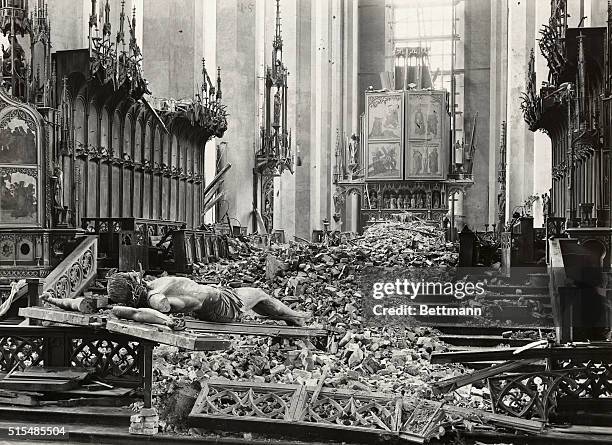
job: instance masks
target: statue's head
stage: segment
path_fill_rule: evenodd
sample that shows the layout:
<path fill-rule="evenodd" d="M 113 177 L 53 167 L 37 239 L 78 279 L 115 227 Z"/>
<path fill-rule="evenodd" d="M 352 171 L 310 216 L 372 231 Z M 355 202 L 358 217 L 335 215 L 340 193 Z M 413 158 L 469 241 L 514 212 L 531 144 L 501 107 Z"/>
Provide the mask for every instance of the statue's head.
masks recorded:
<path fill-rule="evenodd" d="M 112 302 L 126 305 L 132 307 L 140 307 L 145 305 L 148 292 L 148 288 L 142 279 L 142 275 L 137 272 L 133 271 L 131 272 L 118 272 L 107 277 L 107 290 L 109 298 Z"/>

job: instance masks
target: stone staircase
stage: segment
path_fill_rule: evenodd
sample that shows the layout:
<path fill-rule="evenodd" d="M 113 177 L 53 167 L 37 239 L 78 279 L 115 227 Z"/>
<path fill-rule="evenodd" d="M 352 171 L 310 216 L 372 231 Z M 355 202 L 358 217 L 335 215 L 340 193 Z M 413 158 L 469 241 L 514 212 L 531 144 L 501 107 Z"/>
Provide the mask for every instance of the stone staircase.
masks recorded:
<path fill-rule="evenodd" d="M 466 297 L 460 300 L 451 295 L 418 295 L 406 305 L 413 306 L 428 305 L 429 308 L 443 306 L 449 309 L 478 308 L 482 309 L 482 316 L 469 315 L 418 314 L 413 317 L 418 324 L 434 328 L 441 332 L 440 339 L 458 349 L 494 347 L 500 345 L 521 346 L 553 333 L 552 307 L 548 288 L 549 278 L 545 268 L 539 268 L 525 276 L 514 280 L 496 277 L 486 274 L 473 274 L 465 278 L 467 282 L 486 282 L 484 294 L 476 297 Z"/>

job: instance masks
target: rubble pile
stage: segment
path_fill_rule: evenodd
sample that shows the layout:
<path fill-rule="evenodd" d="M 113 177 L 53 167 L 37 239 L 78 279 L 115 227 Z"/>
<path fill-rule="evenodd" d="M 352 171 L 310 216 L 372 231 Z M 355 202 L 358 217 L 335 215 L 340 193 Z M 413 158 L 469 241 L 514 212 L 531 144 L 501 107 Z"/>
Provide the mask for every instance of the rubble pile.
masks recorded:
<path fill-rule="evenodd" d="M 181 381 L 187 386 L 200 379 L 220 378 L 270 383 L 291 383 L 315 385 L 325 375 L 325 387 L 408 394 L 420 397 L 433 397 L 428 383 L 463 373 L 461 365 L 433 365 L 429 363 L 430 353 L 446 350 L 446 345 L 437 339 L 435 331 L 425 327 L 401 327 L 373 326 L 364 320 L 359 282 L 361 271 L 372 266 L 425 268 L 437 267 L 452 268 L 457 260 L 454 244 L 446 243 L 440 229 L 421 222 L 389 222 L 370 227 L 361 237 L 350 240 L 339 246 L 309 243 L 290 243 L 262 249 L 247 240 L 233 239 L 230 246 L 234 259 L 205 265 L 199 269 L 193 278 L 202 283 L 216 283 L 233 287 L 248 286 L 261 288 L 296 310 L 313 312 L 313 319 L 308 323 L 308 327 L 329 327 L 336 332 L 321 349 L 307 339 L 276 339 L 246 336 L 234 337 L 231 349 L 226 351 L 185 353 L 172 348 L 156 348 L 154 373 L 156 394 L 161 395 L 159 402 L 169 393 L 168 389 Z M 276 322 L 259 320 L 262 324 Z"/>

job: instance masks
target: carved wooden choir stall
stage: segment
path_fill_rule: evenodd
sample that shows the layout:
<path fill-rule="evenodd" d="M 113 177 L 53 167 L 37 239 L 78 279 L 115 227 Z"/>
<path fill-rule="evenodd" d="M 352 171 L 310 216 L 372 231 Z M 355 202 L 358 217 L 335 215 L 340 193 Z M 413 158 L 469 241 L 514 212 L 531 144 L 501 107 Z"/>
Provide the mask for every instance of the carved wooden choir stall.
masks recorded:
<path fill-rule="evenodd" d="M 5 320 L 0 333 L 0 372 L 10 373 L 34 366 L 87 368 L 99 380 L 143 387 L 146 408 L 151 406 L 152 348 L 160 342 L 193 350 L 225 349 L 230 343 L 191 329 L 174 333 L 154 326 L 65 311 L 59 320 L 48 315 L 55 311 L 41 308 L 40 293 L 61 299 L 82 295 L 108 267 L 127 270 L 165 267 L 186 273 L 193 265 L 228 255 L 224 237 L 203 229 L 204 183 L 204 146 L 209 139 L 222 136 L 227 128 L 225 108 L 222 101 L 220 73 L 213 84 L 203 66 L 203 87 L 192 101 L 157 100 L 149 102 L 144 95 L 149 93 L 141 68 L 142 55 L 136 40 L 136 17 L 126 18 L 125 1 L 121 3 L 120 24 L 115 36 L 111 33 L 109 1 L 104 2 L 102 17 L 97 17 L 97 0 L 93 0 L 89 26 L 89 48 L 52 52 L 46 4 L 29 5 L 27 0 L 1 0 L 0 5 L 0 30 L 10 43 L 0 55 L 0 278 L 5 281 L 27 279 L 10 287 L 2 283 L 2 297 L 9 295 L 13 313 L 2 308 L 1 316 L 19 314 L 30 319 L 32 325 L 18 327 Z M 60 323 L 54 326 L 39 326 L 37 320 Z"/>
<path fill-rule="evenodd" d="M 549 23 L 541 28 L 540 50 L 548 65 L 548 77 L 541 89 L 537 90 L 534 56 L 532 52 L 527 75 L 527 90 L 523 95 L 524 118 L 532 131 L 542 131 L 550 137 L 552 144 L 552 185 L 550 198 L 545 207 L 545 223 L 548 241 L 548 262 L 555 278 L 554 299 L 557 325 L 562 327 L 561 340 L 597 335 L 592 332 L 577 334 L 572 329 L 593 328 L 601 330 L 611 325 L 612 315 L 605 301 L 606 286 L 603 275 L 610 268 L 612 224 L 610 209 L 611 202 L 610 163 L 611 126 L 612 68 L 611 60 L 612 8 L 609 4 L 607 27 L 568 27 L 567 0 L 552 0 Z M 596 319 L 587 317 L 587 312 L 597 315 Z M 582 298 L 570 298 L 580 293 Z"/>

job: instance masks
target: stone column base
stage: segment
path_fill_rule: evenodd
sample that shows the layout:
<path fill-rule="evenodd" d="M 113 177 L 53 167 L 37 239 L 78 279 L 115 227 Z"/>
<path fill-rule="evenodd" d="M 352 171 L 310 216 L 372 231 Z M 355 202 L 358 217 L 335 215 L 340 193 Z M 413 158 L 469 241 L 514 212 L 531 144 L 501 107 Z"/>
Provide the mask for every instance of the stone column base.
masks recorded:
<path fill-rule="evenodd" d="M 130 416 L 130 425 L 129 432 L 130 434 L 149 435 L 154 435 L 158 433 L 159 425 L 159 417 L 155 408 L 143 408 L 140 413 Z"/>

